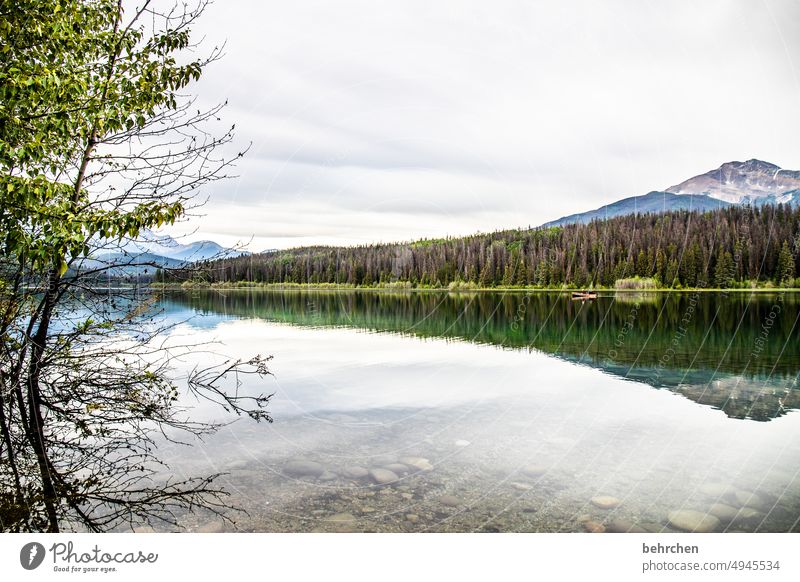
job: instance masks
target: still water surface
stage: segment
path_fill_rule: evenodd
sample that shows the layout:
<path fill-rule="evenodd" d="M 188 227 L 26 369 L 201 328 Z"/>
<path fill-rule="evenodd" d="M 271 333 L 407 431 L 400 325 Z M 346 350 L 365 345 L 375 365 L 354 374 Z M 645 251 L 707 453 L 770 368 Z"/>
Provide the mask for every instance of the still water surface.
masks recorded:
<path fill-rule="evenodd" d="M 235 357 L 273 355 L 271 379 L 244 379 L 246 391 L 275 393 L 269 409 L 276 422 L 267 426 L 239 420 L 192 449 L 165 446 L 163 453 L 178 474 L 226 471 L 220 482 L 231 492 L 230 504 L 248 512 L 235 517 L 235 527 L 204 515 L 186 516 L 184 524 L 191 531 L 543 531 L 670 531 L 694 528 L 715 531 L 800 531 L 800 332 L 800 296 L 789 294 L 610 294 L 585 304 L 560 294 L 492 294 L 272 291 L 166 293 L 161 302 L 165 317 L 181 322 L 172 333 L 198 341 L 216 341 L 212 351 Z M 198 352 L 185 366 L 210 363 L 216 356 Z M 219 418 L 219 411 L 200 406 L 195 414 Z"/>

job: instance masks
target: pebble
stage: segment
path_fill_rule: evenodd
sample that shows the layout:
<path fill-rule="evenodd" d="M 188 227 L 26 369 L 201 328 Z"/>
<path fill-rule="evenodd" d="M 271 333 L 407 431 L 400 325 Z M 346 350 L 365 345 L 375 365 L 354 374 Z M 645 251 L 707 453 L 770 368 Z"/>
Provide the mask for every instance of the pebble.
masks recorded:
<path fill-rule="evenodd" d="M 591 515 L 587 514 L 581 514 L 575 519 L 580 523 L 584 523 L 592 520 L 592 519 Z"/>
<path fill-rule="evenodd" d="M 603 533 L 607 530 L 602 524 L 596 521 L 590 520 L 583 523 L 584 530 L 590 533 Z"/>
<path fill-rule="evenodd" d="M 225 531 L 225 524 L 223 520 L 214 520 L 216 521 L 209 522 L 198 527 L 195 531 L 197 533 L 221 533 Z"/>
<path fill-rule="evenodd" d="M 449 507 L 453 507 L 457 506 L 461 504 L 461 500 L 455 496 L 449 495 L 445 495 L 439 498 L 440 503 L 444 505 Z"/>
<path fill-rule="evenodd" d="M 595 506 L 601 509 L 612 509 L 617 507 L 621 504 L 620 500 L 614 497 L 608 496 L 596 496 L 591 499 L 591 503 Z"/>
<path fill-rule="evenodd" d="M 720 503 L 716 503 L 711 506 L 708 512 L 721 520 L 721 521 L 728 522 L 733 521 L 739 513 L 738 509 L 729 505 Z"/>
<path fill-rule="evenodd" d="M 712 532 L 720 525 L 719 519 L 712 515 L 693 510 L 675 510 L 668 513 L 668 522 L 672 527 L 686 531 L 705 533 Z"/>
<path fill-rule="evenodd" d="M 765 514 L 752 508 L 748 507 L 743 507 L 738 513 L 736 519 L 746 521 L 759 521 L 764 520 Z"/>
<path fill-rule="evenodd" d="M 524 483 L 514 482 L 510 485 L 515 489 L 521 491 L 528 491 L 534 488 L 530 485 Z"/>
<path fill-rule="evenodd" d="M 391 470 L 378 468 L 379 469 L 371 469 L 369 472 L 370 475 L 375 482 L 379 484 L 388 484 L 399 480 L 398 475 Z"/>
<path fill-rule="evenodd" d="M 461 447 L 465 447 L 470 445 L 471 443 L 466 440 L 460 439 L 455 441 L 455 446 Z"/>
<path fill-rule="evenodd" d="M 417 523 L 419 520 L 419 516 L 415 514 L 407 514 L 405 517 L 406 520 L 412 523 Z"/>
<path fill-rule="evenodd" d="M 348 477 L 352 479 L 363 479 L 369 475 L 369 470 L 363 467 L 359 466 L 352 466 L 348 467 L 344 470 L 344 474 Z"/>
<path fill-rule="evenodd" d="M 735 494 L 735 501 L 741 506 L 745 506 L 757 508 L 763 507 L 764 503 L 760 496 L 750 491 L 737 490 Z"/>
<path fill-rule="evenodd" d="M 411 500 L 413 499 L 413 495 L 412 493 L 404 492 L 406 493 L 402 493 L 401 496 L 402 498 L 407 500 Z"/>
<path fill-rule="evenodd" d="M 328 517 L 326 521 L 338 532 L 349 533 L 357 531 L 357 527 L 356 518 L 350 513 L 339 513 Z"/>
<path fill-rule="evenodd" d="M 606 531 L 612 533 L 647 533 L 647 530 L 639 526 L 632 522 L 625 520 L 613 520 L 606 526 Z"/>
<path fill-rule="evenodd" d="M 536 465 L 531 465 L 524 467 L 520 470 L 524 475 L 531 478 L 535 478 L 539 477 L 543 475 L 547 472 L 547 468 L 542 466 Z"/>
<path fill-rule="evenodd" d="M 316 477 L 322 475 L 325 471 L 324 467 L 319 463 L 313 461 L 303 460 L 292 460 L 285 464 L 283 468 L 284 473 L 290 476 L 295 477 L 311 476 Z"/>
<path fill-rule="evenodd" d="M 399 463 L 390 463 L 392 464 L 385 465 L 384 468 L 397 474 L 403 474 L 408 472 L 408 468 L 406 465 Z"/>
<path fill-rule="evenodd" d="M 399 458 L 399 462 L 409 467 L 415 468 L 421 471 L 430 471 L 434 469 L 433 465 L 432 465 L 428 459 L 420 457 L 404 457 L 400 459 Z"/>
<path fill-rule="evenodd" d="M 337 478 L 337 474 L 331 471 L 330 471 L 325 470 L 318 478 L 321 481 L 331 481 L 336 479 Z"/>
<path fill-rule="evenodd" d="M 377 466 L 383 466 L 391 464 L 395 462 L 395 458 L 387 455 L 376 455 L 372 460 L 370 464 Z"/>
<path fill-rule="evenodd" d="M 714 497 L 719 499 L 735 495 L 736 489 L 729 484 L 721 483 L 705 483 L 698 488 L 700 492 L 711 497 Z"/>

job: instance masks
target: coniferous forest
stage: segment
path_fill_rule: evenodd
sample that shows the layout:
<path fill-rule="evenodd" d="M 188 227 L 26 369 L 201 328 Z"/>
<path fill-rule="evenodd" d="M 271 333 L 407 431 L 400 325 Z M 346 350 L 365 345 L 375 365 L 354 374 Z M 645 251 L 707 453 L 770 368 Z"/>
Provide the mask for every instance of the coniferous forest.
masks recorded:
<path fill-rule="evenodd" d="M 543 288 L 637 286 L 637 281 L 649 287 L 682 288 L 730 288 L 771 285 L 798 286 L 800 231 L 800 208 L 779 205 L 759 207 L 735 207 L 706 212 L 674 211 L 665 213 L 629 215 L 560 227 L 508 230 L 485 234 L 401 243 L 343 247 L 316 246 L 269 252 L 204 263 L 201 278 L 208 283 L 323 284 L 362 286 L 435 287 L 508 287 L 523 286 Z M 179 281 L 180 273 L 158 273 L 162 281 Z"/>

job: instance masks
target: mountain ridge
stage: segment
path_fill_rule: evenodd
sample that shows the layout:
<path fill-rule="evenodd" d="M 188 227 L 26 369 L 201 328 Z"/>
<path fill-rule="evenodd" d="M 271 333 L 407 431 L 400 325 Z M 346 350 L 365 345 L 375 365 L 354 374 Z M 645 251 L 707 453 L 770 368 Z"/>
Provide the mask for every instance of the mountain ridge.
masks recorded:
<path fill-rule="evenodd" d="M 779 195 L 784 192 L 800 188 L 800 171 L 788 170 L 771 163 L 753 158 L 743 162 L 735 161 L 723 163 L 720 167 L 698 175 L 666 189 L 667 192 L 678 194 L 706 194 L 711 197 L 739 204 L 746 195 L 751 199 Z"/>
<path fill-rule="evenodd" d="M 585 224 L 597 219 L 604 219 L 631 214 L 653 212 L 666 212 L 672 210 L 714 210 L 732 205 L 722 200 L 712 199 L 705 195 L 682 195 L 661 191 L 652 191 L 645 195 L 628 197 L 592 210 L 567 216 L 542 224 L 539 228 L 544 228 L 569 224 Z"/>
<path fill-rule="evenodd" d="M 733 205 L 748 205 L 781 204 L 800 205 L 800 171 L 783 169 L 775 164 L 756 159 L 751 159 L 744 162 L 735 161 L 722 164 L 719 168 L 693 177 L 662 191 L 652 191 L 645 195 L 628 197 L 588 211 L 572 214 L 544 223 L 541 227 L 562 226 L 568 224 L 584 224 L 593 220 L 646 212 L 666 212 L 672 210 L 712 210 Z"/>

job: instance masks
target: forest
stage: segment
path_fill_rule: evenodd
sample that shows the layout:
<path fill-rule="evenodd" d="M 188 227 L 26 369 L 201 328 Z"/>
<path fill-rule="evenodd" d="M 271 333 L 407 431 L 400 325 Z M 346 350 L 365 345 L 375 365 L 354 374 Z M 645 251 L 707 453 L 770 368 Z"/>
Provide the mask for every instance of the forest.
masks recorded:
<path fill-rule="evenodd" d="M 164 282 L 197 281 L 214 284 L 329 284 L 364 287 L 463 288 L 507 288 L 511 287 L 564 288 L 658 287 L 665 288 L 730 288 L 760 286 L 798 287 L 798 258 L 800 243 L 800 208 L 783 205 L 757 207 L 742 206 L 704 212 L 679 211 L 630 215 L 558 227 L 508 230 L 461 237 L 419 240 L 412 242 L 341 247 L 317 246 L 275 251 L 203 263 L 201 270 L 159 272 L 155 278 Z"/>

